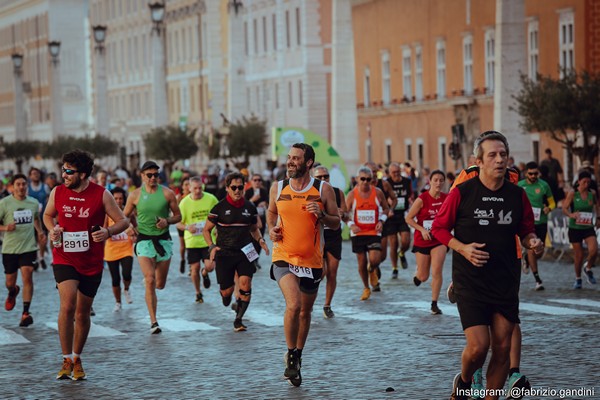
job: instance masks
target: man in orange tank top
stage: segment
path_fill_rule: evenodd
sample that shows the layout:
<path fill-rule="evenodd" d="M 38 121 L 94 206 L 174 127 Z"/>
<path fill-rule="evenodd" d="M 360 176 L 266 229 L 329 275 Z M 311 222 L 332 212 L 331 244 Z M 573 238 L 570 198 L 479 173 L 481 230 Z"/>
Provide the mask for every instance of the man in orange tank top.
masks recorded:
<path fill-rule="evenodd" d="M 309 332 L 312 308 L 317 296 L 318 288 L 323 276 L 323 225 L 336 230 L 340 223 L 334 191 L 328 183 L 310 177 L 310 171 L 315 161 L 314 149 L 309 145 L 302 143 L 295 143 L 290 149 L 287 159 L 287 179 L 274 183 L 270 190 L 270 198 L 267 219 L 270 237 L 273 242 L 273 263 L 271 267 L 271 277 L 277 281 L 286 301 L 286 310 L 284 316 L 284 331 L 288 350 L 285 357 L 286 365 L 284 375 L 292 385 L 299 386 L 302 380 L 300 372 L 302 352 Z"/>

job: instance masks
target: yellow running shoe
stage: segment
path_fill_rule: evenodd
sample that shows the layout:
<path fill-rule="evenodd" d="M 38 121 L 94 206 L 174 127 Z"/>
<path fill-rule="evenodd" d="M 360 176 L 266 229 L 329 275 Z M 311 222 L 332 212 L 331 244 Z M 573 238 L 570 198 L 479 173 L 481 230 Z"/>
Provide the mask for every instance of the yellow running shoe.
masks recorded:
<path fill-rule="evenodd" d="M 63 379 L 71 379 L 71 377 L 73 370 L 73 362 L 72 360 L 68 358 L 64 358 L 62 367 L 58 374 L 56 379 L 62 380 Z"/>
<path fill-rule="evenodd" d="M 86 379 L 86 375 L 83 369 L 82 365 L 81 358 L 77 357 L 75 361 L 73 367 L 73 371 L 72 380 L 79 381 L 77 380 L 82 380 Z"/>
<path fill-rule="evenodd" d="M 369 288 L 365 288 L 363 291 L 362 295 L 360 299 L 362 301 L 369 299 L 371 294 L 371 290 Z"/>

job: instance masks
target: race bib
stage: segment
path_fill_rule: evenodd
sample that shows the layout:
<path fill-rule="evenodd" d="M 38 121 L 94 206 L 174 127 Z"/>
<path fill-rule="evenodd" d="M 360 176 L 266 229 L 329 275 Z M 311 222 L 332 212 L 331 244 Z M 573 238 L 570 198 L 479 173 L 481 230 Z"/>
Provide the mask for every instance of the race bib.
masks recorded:
<path fill-rule="evenodd" d="M 314 278 L 313 273 L 311 268 L 308 268 L 289 264 L 289 269 L 291 273 L 292 273 L 298 277 L 302 278 L 303 277 L 310 278 Z"/>
<path fill-rule="evenodd" d="M 374 224 L 376 223 L 375 216 L 375 210 L 357 210 L 357 222 L 361 224 Z"/>
<path fill-rule="evenodd" d="M 246 255 L 247 259 L 251 262 L 259 258 L 259 256 L 255 248 L 254 247 L 253 243 L 249 243 L 241 249 L 244 254 Z"/>
<path fill-rule="evenodd" d="M 191 235 L 195 236 L 199 236 L 203 234 L 203 231 L 205 224 L 206 221 L 202 221 L 195 223 L 196 231 Z"/>
<path fill-rule="evenodd" d="M 13 211 L 13 217 L 15 224 L 25 224 L 32 223 L 33 221 L 33 215 L 31 210 L 21 210 L 17 211 Z"/>
<path fill-rule="evenodd" d="M 257 207 L 257 212 L 260 217 L 261 215 L 261 217 L 265 215 L 265 208 L 263 207 Z"/>
<path fill-rule="evenodd" d="M 403 197 L 399 197 L 398 200 L 397 204 L 395 208 L 397 210 L 405 210 L 406 206 L 406 199 Z"/>
<path fill-rule="evenodd" d="M 63 232 L 63 247 L 64 251 L 69 253 L 73 252 L 83 252 L 88 251 L 90 247 L 89 236 L 88 231 L 82 231 L 80 232 Z"/>
<path fill-rule="evenodd" d="M 593 216 L 593 212 L 579 212 L 576 220 L 576 224 L 581 225 L 592 225 Z"/>
<path fill-rule="evenodd" d="M 540 221 L 541 212 L 541 208 L 536 207 L 532 207 L 533 212 L 534 216 L 534 220 L 536 221 Z"/>
<path fill-rule="evenodd" d="M 432 223 L 433 225 L 433 220 L 427 220 L 423 221 L 423 226 L 427 231 L 431 231 Z"/>
<path fill-rule="evenodd" d="M 129 240 L 129 236 L 125 232 L 121 232 L 121 233 L 115 235 L 111 235 L 111 240 L 114 241 L 124 241 Z"/>

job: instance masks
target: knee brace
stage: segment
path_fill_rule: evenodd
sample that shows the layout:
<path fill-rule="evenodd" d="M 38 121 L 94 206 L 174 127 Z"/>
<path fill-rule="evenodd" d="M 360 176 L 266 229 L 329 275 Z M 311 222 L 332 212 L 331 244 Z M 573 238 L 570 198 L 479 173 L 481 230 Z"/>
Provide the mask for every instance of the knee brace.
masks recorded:
<path fill-rule="evenodd" d="M 240 289 L 239 290 L 239 294 L 243 296 L 250 296 L 251 294 L 251 289 L 247 291 Z"/>

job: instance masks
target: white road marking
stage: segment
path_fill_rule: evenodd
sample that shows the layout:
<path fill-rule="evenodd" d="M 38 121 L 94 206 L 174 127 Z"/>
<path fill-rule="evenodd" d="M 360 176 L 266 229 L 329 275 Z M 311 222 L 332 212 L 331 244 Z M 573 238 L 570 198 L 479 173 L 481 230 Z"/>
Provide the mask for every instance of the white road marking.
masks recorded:
<path fill-rule="evenodd" d="M 584 306 L 591 307 L 600 307 L 600 301 L 591 300 L 587 299 L 548 299 L 549 301 L 563 304 L 572 305 Z"/>
<path fill-rule="evenodd" d="M 275 314 L 259 308 L 252 308 L 252 304 L 244 315 L 244 319 L 247 319 L 252 322 L 271 327 L 276 327 L 283 326 L 283 314 Z"/>
<path fill-rule="evenodd" d="M 546 305 L 530 303 L 526 303 L 520 302 L 520 311 L 526 311 L 530 312 L 541 313 L 551 315 L 559 315 L 566 316 L 581 315 L 598 314 L 597 312 L 581 310 L 570 308 L 550 306 Z"/>
<path fill-rule="evenodd" d="M 221 329 L 205 323 L 180 319 L 160 319 L 159 322 L 161 329 L 165 329 L 171 331 L 179 332 L 190 331 L 199 331 L 216 330 Z"/>
<path fill-rule="evenodd" d="M 106 337 L 123 336 L 127 335 L 124 333 L 106 326 L 98 325 L 92 322 L 90 330 L 88 337 Z M 54 330 L 58 330 L 57 322 L 48 322 L 44 325 Z"/>
<path fill-rule="evenodd" d="M 379 314 L 371 312 L 365 311 L 359 311 L 355 308 L 351 307 L 337 307 L 337 306 L 333 308 L 336 315 L 344 318 L 348 318 L 357 320 L 362 321 L 372 321 L 395 320 L 408 318 L 408 317 L 399 315 L 385 314 Z"/>
<path fill-rule="evenodd" d="M 425 311 L 430 312 L 431 306 L 430 302 L 424 301 L 401 301 L 399 302 L 390 302 L 386 304 L 403 306 Z M 457 308 L 455 304 L 442 304 L 438 303 L 438 307 L 443 311 L 443 315 L 447 315 L 457 317 L 459 316 Z"/>
<path fill-rule="evenodd" d="M 2 328 L 0 326 L 0 345 L 7 345 L 16 344 L 31 343 L 26 338 L 18 334 L 11 330 Z"/>

